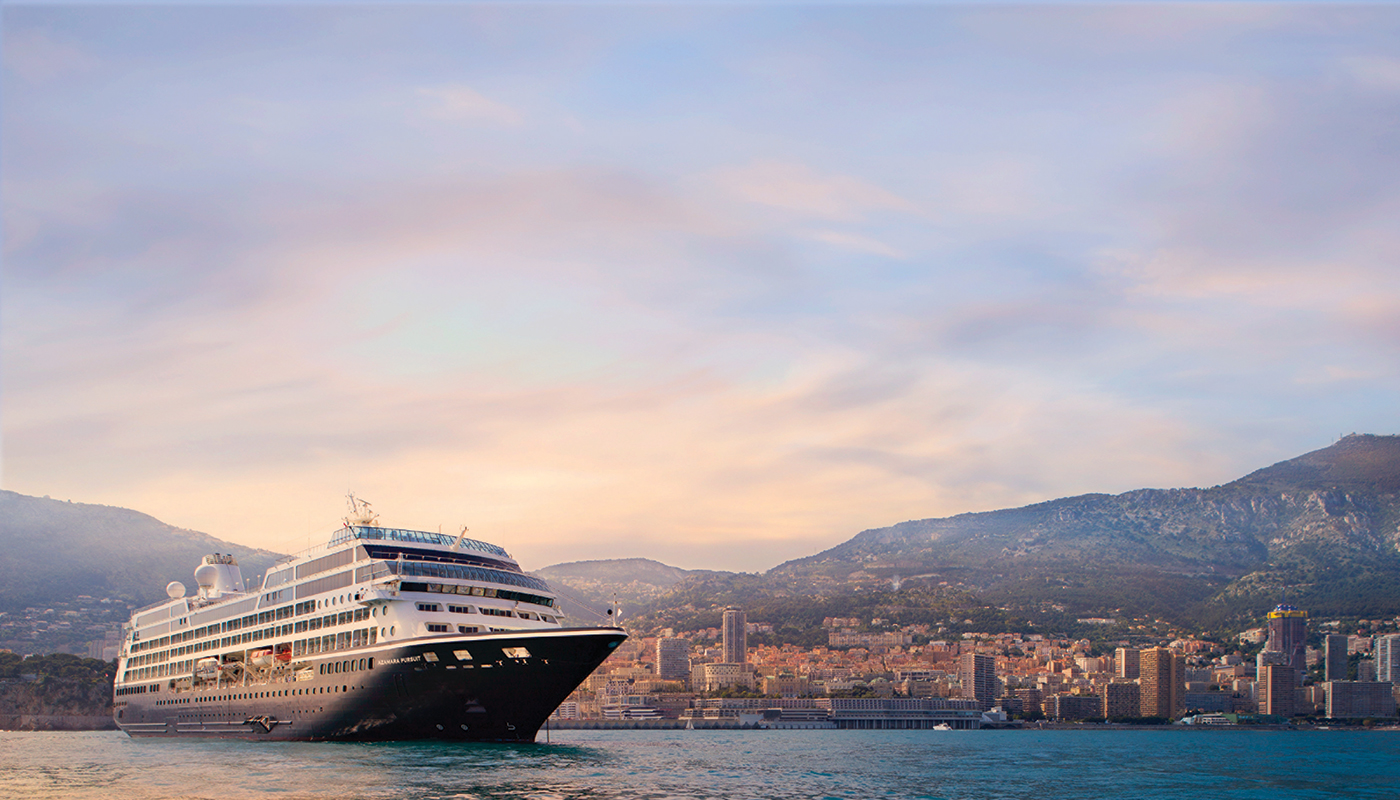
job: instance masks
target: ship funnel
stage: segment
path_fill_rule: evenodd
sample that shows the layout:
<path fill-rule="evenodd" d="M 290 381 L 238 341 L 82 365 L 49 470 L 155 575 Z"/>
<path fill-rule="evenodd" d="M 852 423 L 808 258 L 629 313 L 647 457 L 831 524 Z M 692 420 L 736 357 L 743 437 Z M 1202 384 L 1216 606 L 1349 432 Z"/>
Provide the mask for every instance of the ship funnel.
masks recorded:
<path fill-rule="evenodd" d="M 244 593 L 245 587 L 240 568 L 232 555 L 212 554 L 204 557 L 204 562 L 195 571 L 194 576 L 199 588 L 200 596 L 210 600 L 228 593 Z"/>

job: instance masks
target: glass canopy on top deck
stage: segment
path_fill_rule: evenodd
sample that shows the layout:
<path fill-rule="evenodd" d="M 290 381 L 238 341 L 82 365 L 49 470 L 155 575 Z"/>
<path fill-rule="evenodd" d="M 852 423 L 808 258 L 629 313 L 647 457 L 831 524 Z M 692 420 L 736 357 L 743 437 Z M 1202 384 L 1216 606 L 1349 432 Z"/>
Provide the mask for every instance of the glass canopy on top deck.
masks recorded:
<path fill-rule="evenodd" d="M 423 544 L 451 547 L 458 542 L 459 537 L 441 533 L 360 525 L 353 525 L 340 529 L 330 542 L 332 546 L 351 540 L 376 540 Z M 460 547 L 474 550 L 495 556 L 511 559 L 506 550 L 497 545 L 462 536 Z"/>

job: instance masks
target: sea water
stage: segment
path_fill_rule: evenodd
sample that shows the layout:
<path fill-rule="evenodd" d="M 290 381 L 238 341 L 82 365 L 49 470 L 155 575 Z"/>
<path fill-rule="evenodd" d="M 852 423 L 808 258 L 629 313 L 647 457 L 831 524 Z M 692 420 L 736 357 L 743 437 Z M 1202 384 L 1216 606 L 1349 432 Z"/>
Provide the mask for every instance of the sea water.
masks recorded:
<path fill-rule="evenodd" d="M 373 744 L 134 740 L 119 732 L 73 733 L 0 732 L 0 797 L 85 799 L 206 798 L 210 800 L 348 798 L 420 800 L 429 798 L 638 800 L 656 798 L 1028 798 L 1069 800 L 1119 798 L 1206 798 L 1210 800 L 1336 798 L 1400 798 L 1400 732 L 1368 731 L 1176 730 L 949 731 L 553 731 L 548 744 L 518 745 L 419 742 Z"/>

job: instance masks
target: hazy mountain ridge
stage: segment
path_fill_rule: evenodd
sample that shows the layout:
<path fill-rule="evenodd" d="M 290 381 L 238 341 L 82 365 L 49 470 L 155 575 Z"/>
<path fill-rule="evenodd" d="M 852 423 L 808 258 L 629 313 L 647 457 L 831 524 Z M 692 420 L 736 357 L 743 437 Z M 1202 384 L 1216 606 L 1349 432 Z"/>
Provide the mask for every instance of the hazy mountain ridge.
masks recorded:
<path fill-rule="evenodd" d="M 846 542 L 809 557 L 791 560 L 747 581 L 739 573 L 688 572 L 668 591 L 643 599 L 642 611 L 711 613 L 696 600 L 708 591 L 727 602 L 765 602 L 792 595 L 829 599 L 856 592 L 971 590 L 984 602 L 1029 613 L 1051 607 L 1087 615 L 1150 614 L 1200 624 L 1220 624 L 1231 618 L 1247 619 L 1286 597 L 1323 613 L 1378 614 L 1400 607 L 1400 436 L 1351 435 L 1326 448 L 1258 470 L 1228 484 L 1209 488 L 1141 489 L 1115 495 L 1091 494 L 1048 501 L 1019 508 L 912 521 L 862 532 Z M 611 582 L 596 570 L 611 562 L 582 562 L 564 582 L 588 580 L 591 592 L 607 592 Z"/>
<path fill-rule="evenodd" d="M 606 616 L 606 610 L 615 602 L 628 609 L 649 606 L 669 594 L 689 578 L 720 573 L 700 570 L 686 570 L 643 558 L 627 558 L 561 563 L 537 570 L 531 573 L 544 579 L 565 595 L 563 605 L 566 615 L 572 606 L 584 606 L 583 614 L 570 614 L 574 619 L 585 621 Z"/>
<path fill-rule="evenodd" d="M 583 617 L 602 617 L 615 598 L 628 612 L 710 624 L 717 605 L 736 601 L 796 619 L 884 608 L 878 615 L 898 618 L 915 607 L 992 626 L 1007 614 L 1155 615 L 1203 625 L 1248 618 L 1286 596 L 1318 613 L 1376 615 L 1400 608 L 1400 436 L 1351 436 L 1323 449 L 1264 468 L 1228 484 L 1204 489 L 1140 489 L 1116 495 L 1088 494 L 1016 508 L 913 521 L 865 531 L 826 551 L 779 565 L 763 574 L 681 569 L 644 558 L 559 563 L 534 572 L 565 592 L 565 606 L 583 606 Z M 140 604 L 161 599 L 166 581 L 189 580 L 200 557 L 209 552 L 233 552 L 253 581 L 279 556 L 173 527 L 129 509 L 64 502 L 0 491 L 0 609 L 86 595 L 124 597 Z"/>
<path fill-rule="evenodd" d="M 1231 603 L 1246 611 L 1277 600 L 1282 594 L 1336 613 L 1359 612 L 1369 608 L 1393 607 L 1400 594 L 1400 436 L 1351 435 L 1329 447 L 1254 472 L 1232 483 L 1206 489 L 1141 489 L 1117 495 L 1083 495 L 1012 509 L 909 522 L 864 532 L 827 551 L 777 566 L 769 575 L 858 585 L 887 580 L 958 580 L 981 590 L 990 601 L 1026 600 L 1029 588 L 1041 587 L 1042 600 L 1063 600 L 1074 594 L 1083 611 L 1108 612 L 1142 605 L 1130 581 L 1117 589 L 1106 585 L 1097 601 L 1085 604 L 1085 592 L 1058 592 L 1054 580 L 1071 584 L 1099 574 L 1111 583 L 1126 575 L 1175 582 L 1171 606 L 1219 616 Z"/>
<path fill-rule="evenodd" d="M 246 580 L 253 581 L 281 556 L 277 554 L 220 540 L 206 534 L 173 527 L 145 514 L 125 508 L 50 500 L 0 490 L 0 609 L 71 599 L 79 595 L 120 598 L 142 606 L 165 597 L 164 586 L 174 579 L 193 589 L 193 573 L 203 555 L 214 552 L 229 553 L 238 558 Z"/>

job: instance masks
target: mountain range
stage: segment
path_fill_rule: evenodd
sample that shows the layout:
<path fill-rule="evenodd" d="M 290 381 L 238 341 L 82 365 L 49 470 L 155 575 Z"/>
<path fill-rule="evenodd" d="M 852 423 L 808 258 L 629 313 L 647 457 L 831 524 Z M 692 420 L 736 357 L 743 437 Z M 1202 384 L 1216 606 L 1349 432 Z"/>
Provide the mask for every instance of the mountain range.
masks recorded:
<path fill-rule="evenodd" d="M 833 548 L 757 573 L 687 570 L 640 558 L 561 563 L 535 571 L 559 589 L 575 622 L 591 623 L 618 602 L 632 619 L 647 626 L 714 626 L 725 603 L 740 603 L 750 609 L 749 620 L 780 623 L 795 640 L 819 630 L 823 617 L 849 614 L 957 628 L 1072 625 L 1076 618 L 1157 619 L 1195 628 L 1245 627 L 1282 599 L 1325 616 L 1370 617 L 1400 612 L 1400 436 L 1351 435 L 1323 449 L 1250 473 L 1234 482 L 1208 488 L 1151 489 L 1063 498 L 1018 508 L 904 522 L 862 532 Z M 169 580 L 186 580 L 201 556 L 214 551 L 236 554 L 250 580 L 265 571 L 279 556 L 170 526 L 140 512 L 0 492 L 0 610 L 85 595 L 123 597 L 138 605 L 158 600 Z"/>
<path fill-rule="evenodd" d="M 636 612 L 667 620 L 678 620 L 667 608 L 694 605 L 707 589 L 722 601 L 767 607 L 777 598 L 801 595 L 828 609 L 851 605 L 832 600 L 862 595 L 872 600 L 861 607 L 908 607 L 912 596 L 941 598 L 940 613 L 948 605 L 999 610 L 1007 621 L 1051 617 L 1159 618 L 1194 627 L 1245 625 L 1283 599 L 1320 614 L 1357 617 L 1395 614 L 1400 602 L 1400 437 L 1352 434 L 1327 447 L 1251 473 L 1229 484 L 1201 489 L 1143 489 L 1116 495 L 1091 494 L 1048 501 L 1020 508 L 910 521 L 862 532 L 834 548 L 780 565 L 759 576 L 706 572 L 651 583 L 656 591 Z M 555 581 L 570 587 L 585 578 L 592 593 L 608 591 L 607 562 L 582 562 L 548 568 Z M 718 615 L 712 606 L 699 620 Z"/>

